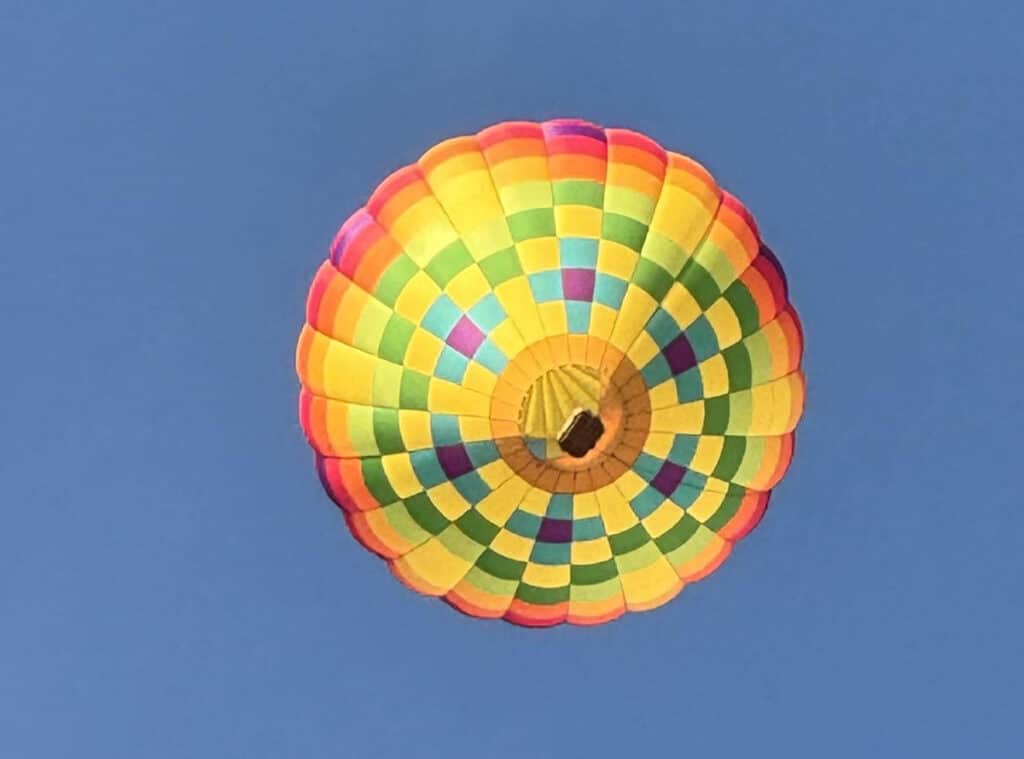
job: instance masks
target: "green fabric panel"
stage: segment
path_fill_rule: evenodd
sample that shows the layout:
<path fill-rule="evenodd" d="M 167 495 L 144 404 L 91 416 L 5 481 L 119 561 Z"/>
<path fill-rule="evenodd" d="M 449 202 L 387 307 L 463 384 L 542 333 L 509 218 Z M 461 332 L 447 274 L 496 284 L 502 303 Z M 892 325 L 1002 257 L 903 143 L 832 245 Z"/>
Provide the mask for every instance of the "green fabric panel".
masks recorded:
<path fill-rule="evenodd" d="M 389 504 L 399 499 L 397 495 L 390 486 L 389 481 L 383 469 L 380 457 L 362 458 L 361 463 L 362 475 L 367 488 L 379 504 Z"/>
<path fill-rule="evenodd" d="M 602 582 L 591 584 L 574 584 L 570 586 L 570 593 L 571 599 L 581 601 L 603 601 L 609 598 L 618 596 L 621 597 L 621 584 L 617 576 Z"/>
<path fill-rule="evenodd" d="M 404 358 L 407 347 L 416 327 L 410 322 L 397 314 L 393 314 L 388 321 L 381 339 L 378 351 L 380 357 L 392 363 L 401 364 Z"/>
<path fill-rule="evenodd" d="M 771 348 L 762 330 L 748 336 L 743 343 L 746 349 L 751 365 L 751 378 L 749 388 L 767 382 L 772 378 L 773 366 Z"/>
<path fill-rule="evenodd" d="M 507 221 L 512 238 L 516 242 L 543 237 L 555 236 L 555 221 L 553 209 L 549 208 L 539 208 L 518 212 L 508 217 Z"/>
<path fill-rule="evenodd" d="M 473 260 L 462 240 L 456 240 L 437 254 L 425 268 L 426 273 L 437 283 L 439 287 L 443 288 L 460 272 L 472 264 Z"/>
<path fill-rule="evenodd" d="M 743 491 L 731 486 L 722 503 L 712 516 L 705 523 L 706 527 L 716 532 L 720 530 L 738 511 L 742 501 Z"/>
<path fill-rule="evenodd" d="M 528 603 L 540 605 L 552 605 L 564 602 L 569 600 L 569 587 L 565 586 L 554 588 L 543 588 L 524 583 L 520 583 L 516 591 L 516 598 Z"/>
<path fill-rule="evenodd" d="M 606 239 L 620 243 L 640 254 L 647 234 L 647 226 L 629 217 L 606 212 L 603 217 L 602 226 L 602 237 Z"/>
<path fill-rule="evenodd" d="M 669 273 L 673 280 L 677 277 L 688 256 L 673 240 L 653 230 L 649 230 L 643 249 L 643 258 L 659 265 Z"/>
<path fill-rule="evenodd" d="M 701 309 L 705 311 L 716 301 L 721 294 L 717 284 L 704 268 L 694 260 L 690 258 L 680 277 L 680 282 L 694 297 Z"/>
<path fill-rule="evenodd" d="M 709 434 L 720 435 L 725 434 L 729 419 L 729 413 L 730 401 L 729 396 L 719 396 L 705 399 L 704 403 L 705 413 L 703 429 L 703 434 Z"/>
<path fill-rule="evenodd" d="M 489 548 L 479 556 L 475 564 L 483 571 L 500 579 L 517 581 L 521 578 L 526 566 L 526 562 L 511 559 Z"/>
<path fill-rule="evenodd" d="M 627 573 L 648 567 L 656 561 L 662 558 L 662 554 L 658 549 L 655 543 L 649 541 L 635 550 L 621 555 L 617 555 L 615 559 L 621 573 Z"/>
<path fill-rule="evenodd" d="M 697 520 L 688 514 L 684 514 L 684 516 L 671 528 L 659 537 L 655 539 L 655 544 L 663 553 L 668 554 L 686 543 L 691 537 L 701 526 Z"/>
<path fill-rule="evenodd" d="M 518 578 L 511 580 L 502 579 L 494 576 L 483 570 L 478 565 L 471 568 L 465 577 L 465 581 L 471 586 L 500 597 L 513 597 L 518 584 Z"/>
<path fill-rule="evenodd" d="M 495 287 L 505 281 L 523 274 L 522 268 L 514 248 L 506 248 L 483 259 L 480 263 L 481 270 L 491 286 Z"/>
<path fill-rule="evenodd" d="M 680 546 L 665 555 L 673 566 L 677 566 L 691 560 L 701 553 L 715 537 L 715 533 L 703 525 L 698 525 L 698 528 L 688 540 Z"/>
<path fill-rule="evenodd" d="M 745 345 L 741 342 L 729 347 L 721 352 L 727 368 L 730 391 L 751 388 L 752 368 L 749 354 Z"/>
<path fill-rule="evenodd" d="M 553 196 L 555 205 L 581 205 L 601 209 L 603 205 L 604 188 L 602 183 L 585 180 L 564 180 L 553 183 Z"/>
<path fill-rule="evenodd" d="M 419 525 L 410 515 L 408 505 L 404 502 L 400 501 L 383 508 L 384 514 L 391 527 L 404 539 L 413 545 L 417 545 L 428 539 L 432 534 Z"/>
<path fill-rule="evenodd" d="M 400 394 L 400 408 L 409 409 L 428 410 L 429 378 L 417 372 L 406 370 L 402 375 Z"/>
<path fill-rule="evenodd" d="M 405 499 L 409 515 L 417 524 L 432 535 L 438 535 L 449 526 L 450 522 L 434 505 L 428 496 L 424 493 L 419 493 Z"/>
<path fill-rule="evenodd" d="M 482 546 L 488 546 L 501 529 L 489 521 L 474 509 L 470 509 L 456 520 L 456 525 L 468 536 Z"/>
<path fill-rule="evenodd" d="M 402 291 L 410 279 L 419 271 L 419 267 L 405 253 L 401 253 L 387 267 L 378 281 L 373 291 L 373 295 L 379 300 L 392 308 Z"/>
<path fill-rule="evenodd" d="M 735 475 L 743 461 L 747 445 L 745 438 L 736 436 L 725 436 L 723 448 L 713 472 L 712 476 L 724 480 L 731 480 Z"/>
<path fill-rule="evenodd" d="M 375 408 L 373 415 L 373 426 L 375 439 L 381 454 L 388 454 L 402 452 L 405 448 L 401 436 L 398 411 L 394 409 Z"/>
<path fill-rule="evenodd" d="M 571 583 L 575 585 L 590 585 L 605 582 L 618 576 L 618 570 L 613 558 L 598 563 L 581 565 L 573 564 L 570 569 Z"/>
<path fill-rule="evenodd" d="M 632 281 L 647 292 L 656 302 L 661 302 L 667 294 L 674 281 L 673 277 L 661 266 L 645 258 L 640 258 L 632 277 Z"/>
<path fill-rule="evenodd" d="M 739 280 L 728 287 L 723 295 L 736 314 L 744 337 L 757 331 L 760 325 L 760 315 L 756 304 L 747 287 Z"/>
<path fill-rule="evenodd" d="M 453 524 L 439 535 L 438 539 L 450 552 L 468 562 L 474 563 L 484 548 L 468 536 L 457 526 Z"/>
<path fill-rule="evenodd" d="M 625 531 L 614 535 L 609 536 L 609 542 L 613 553 L 618 556 L 637 549 L 642 545 L 650 540 L 650 538 L 643 525 L 638 523 Z"/>

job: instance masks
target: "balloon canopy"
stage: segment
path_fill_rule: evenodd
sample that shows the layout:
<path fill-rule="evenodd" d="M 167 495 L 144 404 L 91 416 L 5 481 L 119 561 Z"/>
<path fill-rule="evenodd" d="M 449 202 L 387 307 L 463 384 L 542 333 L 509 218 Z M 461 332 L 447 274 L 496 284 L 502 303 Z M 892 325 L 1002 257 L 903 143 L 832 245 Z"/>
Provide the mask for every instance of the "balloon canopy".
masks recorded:
<path fill-rule="evenodd" d="M 720 565 L 734 544 L 756 525 L 793 455 L 794 430 L 803 409 L 802 333 L 779 261 L 762 242 L 751 214 L 694 160 L 665 150 L 645 135 L 574 120 L 499 123 L 475 135 L 446 140 L 386 179 L 342 226 L 309 290 L 306 319 L 297 348 L 301 424 L 316 455 L 318 475 L 358 541 L 383 558 L 403 583 L 467 613 L 530 626 L 604 623 L 627 612 L 656 608 Z"/>

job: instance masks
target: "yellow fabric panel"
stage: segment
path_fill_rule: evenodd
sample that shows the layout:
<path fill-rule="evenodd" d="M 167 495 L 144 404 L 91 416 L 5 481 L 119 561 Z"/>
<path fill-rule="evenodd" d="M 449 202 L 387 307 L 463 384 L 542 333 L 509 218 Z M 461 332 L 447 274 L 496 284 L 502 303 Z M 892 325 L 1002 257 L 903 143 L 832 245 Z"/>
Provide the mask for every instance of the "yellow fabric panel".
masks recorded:
<path fill-rule="evenodd" d="M 703 435 L 698 438 L 697 446 L 691 461 L 689 468 L 701 473 L 708 474 L 714 470 L 720 458 L 724 445 L 724 438 L 720 436 L 709 436 Z"/>
<path fill-rule="evenodd" d="M 600 508 L 596 497 L 593 492 L 576 493 L 573 498 L 573 515 L 574 519 L 580 519 L 600 516 Z"/>
<path fill-rule="evenodd" d="M 350 346 L 321 336 L 326 345 L 323 357 L 323 393 L 316 393 L 328 397 L 363 405 L 370 405 L 372 401 L 372 376 L 378 359 Z"/>
<path fill-rule="evenodd" d="M 663 558 L 641 569 L 621 574 L 619 578 L 627 606 L 632 610 L 645 610 L 661 604 L 670 596 L 682 588 L 682 582 L 670 564 Z"/>
<path fill-rule="evenodd" d="M 488 368 L 478 363 L 471 361 L 468 365 L 462 381 L 463 386 L 487 396 L 491 395 L 495 387 L 497 380 L 497 376 Z"/>
<path fill-rule="evenodd" d="M 574 541 L 571 545 L 571 562 L 575 565 L 584 565 L 597 563 L 612 558 L 612 552 L 607 536 L 602 536 L 594 539 Z"/>
<path fill-rule="evenodd" d="M 661 349 L 650 334 L 641 325 L 640 330 L 626 354 L 634 366 L 641 367 L 645 366 L 649 361 L 660 353 Z"/>
<path fill-rule="evenodd" d="M 729 390 L 729 380 L 727 366 L 723 355 L 718 353 L 698 365 L 704 397 L 713 397 L 727 394 Z"/>
<path fill-rule="evenodd" d="M 681 328 L 686 328 L 696 320 L 702 313 L 702 309 L 689 291 L 678 282 L 674 282 L 660 305 L 677 321 Z"/>
<path fill-rule="evenodd" d="M 726 348 L 740 341 L 742 337 L 742 330 L 736 314 L 731 305 L 723 298 L 713 303 L 704 314 L 714 330 L 720 348 Z"/>
<path fill-rule="evenodd" d="M 422 329 L 415 329 L 407 347 L 404 359 L 406 367 L 428 376 L 432 375 L 436 366 L 439 357 L 444 347 L 444 343 L 437 337 Z"/>
<path fill-rule="evenodd" d="M 552 270 L 560 268 L 560 252 L 557 238 L 551 237 L 544 237 L 525 240 L 517 243 L 517 248 L 524 271 L 534 273 L 545 270 Z"/>
<path fill-rule="evenodd" d="M 429 489 L 427 493 L 432 502 L 447 519 L 453 522 L 470 509 L 471 505 L 467 502 L 450 481 L 446 481 Z"/>
<path fill-rule="evenodd" d="M 678 403 L 678 390 L 674 377 L 661 383 L 649 392 L 651 408 L 656 410 Z"/>
<path fill-rule="evenodd" d="M 449 551 L 436 536 L 395 561 L 394 566 L 399 575 L 408 581 L 419 591 L 429 595 L 441 595 L 456 585 L 471 567 L 471 563 Z"/>
<path fill-rule="evenodd" d="M 522 579 L 525 583 L 544 588 L 555 588 L 569 585 L 570 577 L 570 568 L 569 564 L 555 565 L 548 565 L 531 562 L 527 563 Z"/>
<path fill-rule="evenodd" d="M 381 456 L 381 463 L 385 474 L 391 487 L 400 498 L 407 498 L 423 491 L 423 485 L 418 479 L 413 469 L 410 456 L 405 452 Z"/>
<path fill-rule="evenodd" d="M 648 482 L 630 469 L 625 471 L 614 483 L 622 495 L 624 499 L 628 501 L 633 499 L 646 489 Z"/>
<path fill-rule="evenodd" d="M 398 411 L 399 423 L 402 440 L 408 450 L 415 450 L 429 448 L 434 446 L 431 430 L 431 415 L 428 411 L 403 409 Z"/>
<path fill-rule="evenodd" d="M 539 208 L 550 208 L 553 202 L 550 184 L 546 181 L 524 181 L 513 184 L 509 184 L 499 187 L 499 197 L 509 216 L 524 210 Z"/>
<path fill-rule="evenodd" d="M 650 514 L 641 521 L 651 538 L 658 538 L 677 524 L 684 514 L 684 510 L 672 501 L 667 499 Z"/>
<path fill-rule="evenodd" d="M 452 384 L 446 381 L 434 379 L 430 382 L 428 400 L 429 406 L 434 412 L 456 414 L 462 414 L 480 416 L 487 416 L 490 412 L 490 402 L 486 397 Z"/>
<path fill-rule="evenodd" d="M 673 241 L 685 254 L 692 254 L 712 222 L 714 212 L 717 208 L 717 198 L 714 199 L 714 206 L 709 209 L 704 198 L 700 198 L 675 183 L 674 179 L 680 172 L 670 171 L 668 175 L 669 182 L 663 187 L 662 194 L 650 225 L 651 229 Z M 678 274 L 685 259 L 680 259 L 670 272 Z"/>
<path fill-rule="evenodd" d="M 578 205 L 559 205 L 554 207 L 555 223 L 558 234 L 563 237 L 578 237 L 596 239 L 601 238 L 603 213 L 601 209 Z"/>
<path fill-rule="evenodd" d="M 448 284 L 445 291 L 456 305 L 464 312 L 469 310 L 491 291 L 491 287 L 479 268 L 472 266 L 468 266 L 456 275 Z"/>
<path fill-rule="evenodd" d="M 523 497 L 530 486 L 519 477 L 504 480 L 474 507 L 479 514 L 495 525 L 501 526 L 505 524 L 518 507 Z"/>
<path fill-rule="evenodd" d="M 512 319 L 506 319 L 488 334 L 489 339 L 507 356 L 516 356 L 524 346 L 523 336 L 519 332 L 516 322 Z"/>
<path fill-rule="evenodd" d="M 545 337 L 545 332 L 536 307 L 531 289 L 524 277 L 516 277 L 500 284 L 494 290 L 495 295 L 505 311 L 528 343 L 538 342 Z"/>
<path fill-rule="evenodd" d="M 525 512 L 543 517 L 546 513 L 550 498 L 550 493 L 534 488 L 530 488 L 522 498 L 519 508 Z"/>
<path fill-rule="evenodd" d="M 599 272 L 608 274 L 629 282 L 635 269 L 639 257 L 636 252 L 622 244 L 609 240 L 601 239 L 599 245 L 597 268 Z"/>
<path fill-rule="evenodd" d="M 468 442 L 475 442 L 479 441 L 490 440 L 493 434 L 492 427 L 490 420 L 482 418 L 461 416 L 458 421 L 460 431 L 460 435 L 463 441 Z"/>
<path fill-rule="evenodd" d="M 551 302 L 541 303 L 537 306 L 546 334 L 550 336 L 565 335 L 568 331 L 567 315 L 564 301 L 553 301 Z"/>
<path fill-rule="evenodd" d="M 425 314 L 437 299 L 441 291 L 433 280 L 425 272 L 421 271 L 416 273 L 402 290 L 395 304 L 395 311 L 414 324 L 420 324 Z"/>
<path fill-rule="evenodd" d="M 599 489 L 596 493 L 606 531 L 610 535 L 621 533 L 638 523 L 638 518 L 614 483 Z"/>
<path fill-rule="evenodd" d="M 675 435 L 668 433 L 652 432 L 648 434 L 642 450 L 650 455 L 662 459 L 667 459 L 670 451 L 675 441 Z"/>
<path fill-rule="evenodd" d="M 610 342 L 624 352 L 628 350 L 657 308 L 658 304 L 646 291 L 630 283 L 620 309 L 620 314 L 615 324 Z"/>
<path fill-rule="evenodd" d="M 494 489 L 498 487 L 508 480 L 513 474 L 512 470 L 505 461 L 500 458 L 488 463 L 477 469 L 476 472 L 490 488 Z"/>
<path fill-rule="evenodd" d="M 503 216 L 491 220 L 463 234 L 463 241 L 474 259 L 479 261 L 494 253 L 512 246 L 513 242 L 509 232 L 505 218 Z"/>
<path fill-rule="evenodd" d="M 687 509 L 687 513 L 702 523 L 710 519 L 721 505 L 724 498 L 724 487 L 720 493 L 709 487 L 705 487 L 700 493 L 697 498 Z"/>
<path fill-rule="evenodd" d="M 422 269 L 428 264 L 435 254 L 457 240 L 459 236 L 451 226 L 443 211 L 434 198 L 428 196 L 417 202 L 398 217 L 389 231 L 410 258 Z"/>
<path fill-rule="evenodd" d="M 490 548 L 494 551 L 510 559 L 518 561 L 528 561 L 532 552 L 534 540 L 521 536 L 506 529 L 502 528 L 492 542 Z"/>
<path fill-rule="evenodd" d="M 749 403 L 752 409 L 749 421 L 739 417 L 734 424 L 732 409 L 736 404 L 730 407 L 729 423 L 726 430 L 728 434 L 776 435 L 792 431 L 795 417 L 802 405 L 802 384 L 798 375 L 794 373 L 758 386 L 752 389 L 735 393 L 733 397 Z"/>
<path fill-rule="evenodd" d="M 661 432 L 670 432 L 680 434 L 698 434 L 702 431 L 704 420 L 704 401 L 693 401 L 660 409 L 652 415 L 650 431 Z"/>
<path fill-rule="evenodd" d="M 470 171 L 449 180 L 436 183 L 431 180 L 431 186 L 455 228 L 465 235 L 499 219 L 504 220 L 504 213 L 488 172 L 484 169 L 479 171 Z"/>
<path fill-rule="evenodd" d="M 382 360 L 377 360 L 372 386 L 372 405 L 388 408 L 399 408 L 400 386 L 403 369 L 399 366 Z"/>

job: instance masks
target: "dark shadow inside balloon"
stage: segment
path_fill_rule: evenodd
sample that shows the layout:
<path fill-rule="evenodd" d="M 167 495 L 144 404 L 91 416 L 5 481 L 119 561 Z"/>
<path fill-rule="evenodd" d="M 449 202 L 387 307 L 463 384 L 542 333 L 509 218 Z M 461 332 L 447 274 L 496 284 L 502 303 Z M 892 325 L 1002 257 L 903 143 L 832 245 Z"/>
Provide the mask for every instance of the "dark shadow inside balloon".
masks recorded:
<path fill-rule="evenodd" d="M 576 412 L 559 435 L 558 442 L 563 451 L 576 458 L 581 458 L 591 451 L 604 432 L 604 427 L 599 417 L 587 410 L 581 409 Z"/>

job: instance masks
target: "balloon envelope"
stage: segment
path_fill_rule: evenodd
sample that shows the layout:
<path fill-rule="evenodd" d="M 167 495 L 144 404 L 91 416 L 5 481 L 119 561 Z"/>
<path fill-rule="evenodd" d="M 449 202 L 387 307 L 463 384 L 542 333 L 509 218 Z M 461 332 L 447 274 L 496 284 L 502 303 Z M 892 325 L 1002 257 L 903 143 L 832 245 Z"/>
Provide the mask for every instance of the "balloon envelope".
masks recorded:
<path fill-rule="evenodd" d="M 661 605 L 720 565 L 736 542 L 756 525 L 792 457 L 794 431 L 803 408 L 802 335 L 779 261 L 763 243 L 751 214 L 694 160 L 666 150 L 642 134 L 573 120 L 510 122 L 441 143 L 385 180 L 341 228 L 311 286 L 297 353 L 301 424 L 314 451 L 320 478 L 359 542 L 382 558 L 404 584 L 473 616 L 499 618 L 523 625 L 596 624 Z"/>

